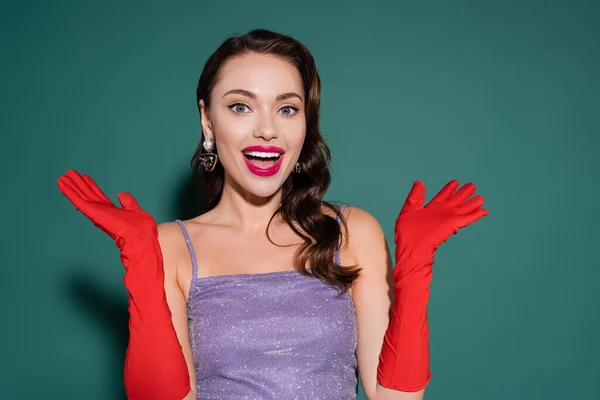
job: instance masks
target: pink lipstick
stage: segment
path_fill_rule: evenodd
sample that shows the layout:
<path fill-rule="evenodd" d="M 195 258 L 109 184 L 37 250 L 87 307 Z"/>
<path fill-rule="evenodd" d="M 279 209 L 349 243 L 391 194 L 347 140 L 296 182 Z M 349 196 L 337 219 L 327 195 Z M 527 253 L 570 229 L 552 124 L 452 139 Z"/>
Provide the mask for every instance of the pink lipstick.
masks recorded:
<path fill-rule="evenodd" d="M 276 174 L 281 166 L 284 154 L 284 150 L 275 146 L 268 146 L 260 145 L 258 146 L 250 146 L 242 150 L 242 155 L 247 166 L 250 172 L 258 176 L 265 177 L 271 176 Z"/>

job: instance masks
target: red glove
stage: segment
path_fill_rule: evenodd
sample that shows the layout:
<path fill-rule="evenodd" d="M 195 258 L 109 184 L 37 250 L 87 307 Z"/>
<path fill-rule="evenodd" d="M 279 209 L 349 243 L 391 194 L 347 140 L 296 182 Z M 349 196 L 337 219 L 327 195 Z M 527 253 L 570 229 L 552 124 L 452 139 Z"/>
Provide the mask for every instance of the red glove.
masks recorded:
<path fill-rule="evenodd" d="M 396 221 L 394 239 L 396 244 L 394 276 L 394 299 L 390 323 L 385 335 L 378 367 L 378 379 L 381 385 L 387 388 L 407 392 L 416 392 L 426 387 L 431 377 L 429 365 L 429 336 L 427 306 L 435 252 L 439 246 L 460 229 L 487 215 L 487 210 L 481 208 L 485 200 L 480 196 L 471 197 L 475 192 L 475 186 L 470 183 L 463 186 L 457 191 L 459 185 L 458 181 L 451 181 L 424 207 L 425 187 L 422 182 L 416 181 Z"/>
<path fill-rule="evenodd" d="M 190 382 L 186 362 L 172 323 L 171 316 L 164 290 L 164 277 L 162 253 L 158 241 L 157 225 L 152 216 L 141 209 L 136 200 L 128 193 L 119 193 L 118 198 L 123 208 L 116 207 L 110 200 L 87 175 L 81 175 L 71 170 L 59 178 L 58 183 L 59 189 L 74 205 L 81 212 L 97 226 L 114 239 L 121 252 L 120 257 L 126 271 L 124 278 L 125 285 L 129 293 L 129 342 L 126 354 L 124 373 L 124 382 L 127 395 L 130 400 L 182 400 L 190 391 Z"/>

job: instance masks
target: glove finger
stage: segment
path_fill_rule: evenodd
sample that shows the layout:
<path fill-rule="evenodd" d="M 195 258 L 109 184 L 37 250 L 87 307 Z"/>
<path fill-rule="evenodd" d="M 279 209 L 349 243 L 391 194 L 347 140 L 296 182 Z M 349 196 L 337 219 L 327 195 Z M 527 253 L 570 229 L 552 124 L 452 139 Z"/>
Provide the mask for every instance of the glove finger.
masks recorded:
<path fill-rule="evenodd" d="M 90 218 L 90 213 L 88 209 L 87 204 L 88 204 L 86 200 L 82 199 L 80 193 L 70 185 L 64 182 L 64 180 L 59 180 L 58 183 L 59 189 L 63 195 L 64 195 L 68 198 L 78 211 L 82 212 L 86 217 Z"/>
<path fill-rule="evenodd" d="M 436 196 L 434 196 L 430 203 L 438 202 L 442 202 L 445 201 L 455 192 L 459 185 L 459 183 L 457 180 L 453 180 L 449 182 L 448 182 Z"/>
<path fill-rule="evenodd" d="M 121 205 L 124 209 L 131 210 L 141 210 L 141 208 L 135 198 L 129 193 L 125 192 L 122 192 L 118 194 L 118 199 Z"/>
<path fill-rule="evenodd" d="M 415 181 L 409 193 L 400 213 L 403 213 L 411 211 L 422 208 L 425 200 L 425 196 L 426 190 L 425 185 L 420 181 Z"/>
<path fill-rule="evenodd" d="M 80 202 L 87 202 L 91 201 L 88 195 L 82 191 L 78 184 L 73 180 L 72 175 L 67 173 L 59 178 L 59 182 L 61 182 L 63 186 L 67 186 L 71 189 L 69 192 L 71 196 L 75 195 L 74 199 L 68 196 L 71 200 L 76 199 Z M 62 187 L 59 185 L 59 189 Z"/>
<path fill-rule="evenodd" d="M 460 188 L 456 193 L 449 198 L 449 205 L 454 207 L 455 206 L 459 206 L 463 203 L 476 192 L 476 186 L 472 183 L 467 183 Z"/>
<path fill-rule="evenodd" d="M 467 226 L 484 217 L 484 216 L 488 215 L 488 211 L 483 208 L 479 208 L 474 211 L 470 213 L 465 215 L 461 215 L 460 218 L 457 218 L 457 222 L 458 228 L 462 228 Z"/>
<path fill-rule="evenodd" d="M 103 213 L 102 210 L 107 206 L 103 205 L 99 208 L 97 201 L 92 201 L 81 191 L 79 186 L 74 183 L 72 179 L 73 174 L 65 174 L 58 179 L 59 190 L 71 201 L 75 208 L 87 217 L 93 224 L 101 229 L 114 239 L 115 236 L 111 229 L 105 225 L 106 220 L 102 217 Z M 115 204 L 110 203 L 111 206 L 116 208 Z"/>
<path fill-rule="evenodd" d="M 469 214 L 471 213 L 480 207 L 484 204 L 484 198 L 481 196 L 475 196 L 467 201 L 464 205 L 458 207 L 456 211 L 460 214 L 465 215 L 465 214 Z"/>
<path fill-rule="evenodd" d="M 67 171 L 67 176 L 72 179 L 73 183 L 76 184 L 79 189 L 92 201 L 103 201 L 97 194 L 90 186 L 85 180 L 84 176 L 73 170 Z"/>
<path fill-rule="evenodd" d="M 74 203 L 82 200 L 79 194 L 73 190 L 70 186 L 66 181 L 62 175 L 58 180 L 57 183 L 60 192 L 72 202 Z"/>
<path fill-rule="evenodd" d="M 84 181 L 96 195 L 100 201 L 112 203 L 112 202 L 102 191 L 99 187 L 92 179 L 92 178 L 85 174 L 81 174 Z"/>

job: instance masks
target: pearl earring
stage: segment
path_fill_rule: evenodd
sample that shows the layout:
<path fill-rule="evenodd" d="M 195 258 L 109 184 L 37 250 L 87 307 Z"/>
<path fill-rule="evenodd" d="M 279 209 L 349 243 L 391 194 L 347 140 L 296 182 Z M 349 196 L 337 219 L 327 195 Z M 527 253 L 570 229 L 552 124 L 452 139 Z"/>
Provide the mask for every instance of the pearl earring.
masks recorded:
<path fill-rule="evenodd" d="M 199 157 L 200 162 L 204 168 L 208 172 L 214 170 L 218 160 L 218 155 L 212 152 L 214 148 L 214 142 L 212 138 L 206 137 L 203 143 L 203 147 L 205 152 L 200 154 Z"/>

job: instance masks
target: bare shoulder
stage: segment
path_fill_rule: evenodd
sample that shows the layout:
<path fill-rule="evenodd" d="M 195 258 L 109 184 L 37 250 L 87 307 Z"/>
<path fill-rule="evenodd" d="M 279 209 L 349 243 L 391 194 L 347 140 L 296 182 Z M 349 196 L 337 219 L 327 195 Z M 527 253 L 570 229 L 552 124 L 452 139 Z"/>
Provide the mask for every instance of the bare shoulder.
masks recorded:
<path fill-rule="evenodd" d="M 170 273 L 168 272 L 176 273 L 176 271 L 178 260 L 185 245 L 185 241 L 180 227 L 177 222 L 166 222 L 158 225 L 158 240 L 161 248 L 165 273 Z"/>
<path fill-rule="evenodd" d="M 372 214 L 365 210 L 354 206 L 346 206 L 344 210 L 344 216 L 349 226 L 351 225 L 355 228 L 364 229 L 372 229 L 377 230 L 382 232 L 381 226 L 377 220 Z"/>
<path fill-rule="evenodd" d="M 361 298 L 361 293 L 368 293 L 374 290 L 385 293 L 391 281 L 391 263 L 389 250 L 383 230 L 379 222 L 371 213 L 357 207 L 349 206 L 343 211 L 347 227 L 346 249 L 349 259 L 360 268 L 360 274 L 354 286 L 353 296 L 356 300 Z"/>
<path fill-rule="evenodd" d="M 379 246 L 385 243 L 385 237 L 382 229 L 376 218 L 369 212 L 355 206 L 345 205 L 342 211 L 342 217 L 345 227 L 343 230 L 342 247 L 352 258 L 356 255 L 375 244 Z M 327 206 L 323 206 L 323 213 L 333 218 L 337 217 L 336 212 Z"/>
<path fill-rule="evenodd" d="M 348 205 L 343 205 L 342 215 L 344 220 L 347 224 L 351 224 L 358 228 L 379 227 L 379 223 L 372 214 L 360 208 L 354 206 Z M 328 215 L 336 219 L 336 214 L 328 207 L 323 205 L 323 212 Z"/>
<path fill-rule="evenodd" d="M 162 223 L 158 225 L 158 234 L 159 242 L 164 253 L 171 253 L 181 245 L 182 233 L 181 229 L 178 223 L 173 221 L 174 222 L 168 222 Z"/>
<path fill-rule="evenodd" d="M 385 245 L 385 238 L 383 230 L 377 219 L 369 212 L 357 207 L 351 206 L 347 206 L 344 211 L 344 217 L 347 227 L 347 235 L 348 249 L 354 256 L 358 256 L 365 252 L 370 250 L 374 246 L 378 248 Z"/>

